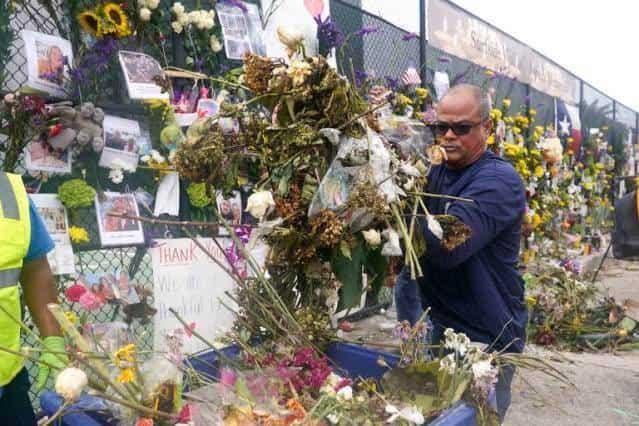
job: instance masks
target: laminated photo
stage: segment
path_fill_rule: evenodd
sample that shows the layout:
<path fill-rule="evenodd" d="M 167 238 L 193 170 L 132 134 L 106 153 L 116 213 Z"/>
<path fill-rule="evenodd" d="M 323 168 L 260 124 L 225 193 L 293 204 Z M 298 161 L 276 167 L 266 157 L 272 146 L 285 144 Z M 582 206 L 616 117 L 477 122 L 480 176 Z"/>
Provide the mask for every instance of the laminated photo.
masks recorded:
<path fill-rule="evenodd" d="M 61 151 L 54 150 L 47 144 L 42 141 L 37 140 L 29 143 L 25 148 L 25 163 L 27 170 L 34 171 L 39 171 L 51 173 L 67 174 L 71 173 L 71 155 L 68 149 Z"/>
<path fill-rule="evenodd" d="M 46 255 L 53 275 L 72 274 L 76 274 L 74 255 L 68 231 L 68 219 L 66 209 L 58 198 L 56 194 L 31 194 L 30 197 L 44 222 L 45 226 L 55 245 L 53 250 Z"/>
<path fill-rule="evenodd" d="M 112 192 L 104 192 L 102 199 L 96 194 L 95 203 L 100 238 L 102 246 L 115 246 L 138 245 L 144 243 L 144 236 L 141 222 L 134 219 L 115 216 L 113 215 L 139 216 L 138 206 L 134 195 L 129 193 L 125 194 Z"/>
<path fill-rule="evenodd" d="M 200 99 L 197 105 L 197 109 L 196 109 L 198 117 L 212 117 L 217 115 L 219 111 L 219 105 L 217 101 L 213 99 Z"/>
<path fill-rule="evenodd" d="M 241 8 L 232 4 L 217 2 L 216 9 L 222 29 L 225 51 L 227 58 L 241 61 L 246 53 L 252 53 L 263 56 L 267 53 L 263 39 L 263 33 L 260 15 L 257 5 L 241 2 L 243 4 L 245 11 Z"/>
<path fill-rule="evenodd" d="M 34 90 L 45 93 L 58 98 L 66 98 L 67 94 L 64 89 L 64 83 L 68 76 L 68 66 L 73 63 L 73 53 L 71 43 L 67 40 L 59 37 L 28 30 L 22 30 L 21 35 L 24 45 L 27 70 L 26 71 L 28 79 L 27 86 Z"/>
<path fill-rule="evenodd" d="M 140 149 L 140 142 L 142 141 L 146 151 L 147 140 L 142 138 L 140 126 L 137 121 L 131 120 L 109 115 L 105 116 L 103 124 L 105 145 L 100 157 L 99 166 L 107 168 L 120 168 L 132 172 L 136 170 L 138 162 Z"/>
<path fill-rule="evenodd" d="M 154 78 L 162 75 L 163 71 L 159 62 L 151 56 L 143 53 L 127 51 L 119 51 L 118 56 L 124 75 L 129 97 L 131 99 L 169 99 L 169 93 L 162 93 L 162 88 L 155 83 Z"/>
<path fill-rule="evenodd" d="M 238 226 L 242 224 L 242 201 L 240 191 L 233 191 L 229 197 L 224 197 L 221 191 L 217 191 L 216 200 L 217 207 L 220 214 L 231 226 Z M 227 235 L 226 230 L 220 226 L 219 231 L 220 235 Z"/>

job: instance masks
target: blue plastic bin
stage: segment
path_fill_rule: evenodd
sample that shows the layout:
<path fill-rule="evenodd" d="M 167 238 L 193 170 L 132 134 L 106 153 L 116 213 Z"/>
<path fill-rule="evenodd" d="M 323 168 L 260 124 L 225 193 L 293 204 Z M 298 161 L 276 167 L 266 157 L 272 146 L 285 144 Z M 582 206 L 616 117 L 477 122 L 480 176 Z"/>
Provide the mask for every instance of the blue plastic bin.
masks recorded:
<path fill-rule="evenodd" d="M 344 343 L 336 343 L 329 347 L 326 354 L 340 373 L 354 379 L 359 378 L 373 378 L 379 380 L 387 369 L 378 363 L 380 356 L 391 367 L 397 364 L 399 358 L 395 355 L 362 347 L 357 345 Z M 78 402 L 64 411 L 69 413 L 62 416 L 63 426 L 101 426 L 109 424 L 104 416 L 89 415 L 78 410 L 94 409 L 102 401 L 93 397 L 85 396 Z M 464 403 L 459 403 L 442 414 L 437 419 L 430 423 L 430 426 L 476 426 L 476 414 L 474 408 Z M 219 377 L 219 353 L 215 351 L 210 351 L 190 358 L 187 362 L 198 371 L 214 378 Z M 41 407 L 49 415 L 55 413 L 62 404 L 62 399 L 53 392 L 44 392 L 41 397 Z M 223 356 L 231 358 L 239 356 L 240 351 L 238 347 L 233 346 L 221 349 Z"/>

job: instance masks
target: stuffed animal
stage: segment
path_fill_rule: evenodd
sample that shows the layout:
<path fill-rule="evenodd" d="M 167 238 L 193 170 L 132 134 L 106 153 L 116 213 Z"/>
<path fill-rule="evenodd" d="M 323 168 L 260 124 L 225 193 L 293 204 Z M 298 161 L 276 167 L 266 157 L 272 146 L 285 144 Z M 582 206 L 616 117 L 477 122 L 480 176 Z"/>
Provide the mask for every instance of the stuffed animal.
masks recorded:
<path fill-rule="evenodd" d="M 56 150 L 62 151 L 73 145 L 76 148 L 81 150 L 89 146 L 97 153 L 101 152 L 104 147 L 103 130 L 102 123 L 104 119 L 104 111 L 89 102 L 84 103 L 75 107 L 69 102 L 60 102 L 62 103 L 50 104 L 46 106 L 47 115 L 51 118 L 58 118 L 59 122 L 62 126 L 62 130 L 54 136 L 48 139 L 48 143 Z"/>

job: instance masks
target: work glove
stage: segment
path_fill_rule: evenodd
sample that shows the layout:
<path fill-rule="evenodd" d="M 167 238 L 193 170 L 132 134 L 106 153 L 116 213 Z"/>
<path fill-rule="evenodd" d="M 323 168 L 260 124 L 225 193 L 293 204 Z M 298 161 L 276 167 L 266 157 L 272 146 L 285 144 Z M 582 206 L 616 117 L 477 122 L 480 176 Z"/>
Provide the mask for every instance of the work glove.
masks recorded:
<path fill-rule="evenodd" d="M 66 353 L 64 338 L 59 336 L 48 336 L 43 339 L 43 351 L 40 357 L 39 369 L 36 381 L 36 389 L 38 392 L 42 390 L 46 384 L 48 379 L 52 372 L 56 374 L 67 366 L 69 361 Z"/>

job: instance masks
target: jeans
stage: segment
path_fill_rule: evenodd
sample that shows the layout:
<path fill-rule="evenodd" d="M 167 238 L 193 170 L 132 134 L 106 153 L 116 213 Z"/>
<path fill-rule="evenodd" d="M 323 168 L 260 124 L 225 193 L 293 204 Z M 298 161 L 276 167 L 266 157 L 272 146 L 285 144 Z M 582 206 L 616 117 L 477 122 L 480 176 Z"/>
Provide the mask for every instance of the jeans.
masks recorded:
<path fill-rule="evenodd" d="M 511 385 L 514 375 L 516 369 L 514 365 L 507 364 L 505 365 L 501 365 L 498 377 L 498 382 L 495 384 L 494 395 L 492 391 L 489 397 L 489 403 L 494 404 L 501 423 L 502 422 L 511 403 Z M 440 324 L 434 322 L 431 334 L 432 344 L 436 345 L 442 342 L 445 328 Z"/>
<path fill-rule="evenodd" d="M 398 321 L 408 321 L 412 326 L 418 321 L 422 314 L 423 310 L 419 288 L 417 282 L 413 280 L 403 272 L 398 276 L 394 291 L 394 298 Z"/>
<path fill-rule="evenodd" d="M 12 381 L 3 387 L 2 395 L 0 398 L 0 425 L 5 426 L 32 426 L 36 425 L 36 420 L 29 396 L 30 383 L 27 370 L 23 368 Z"/>

